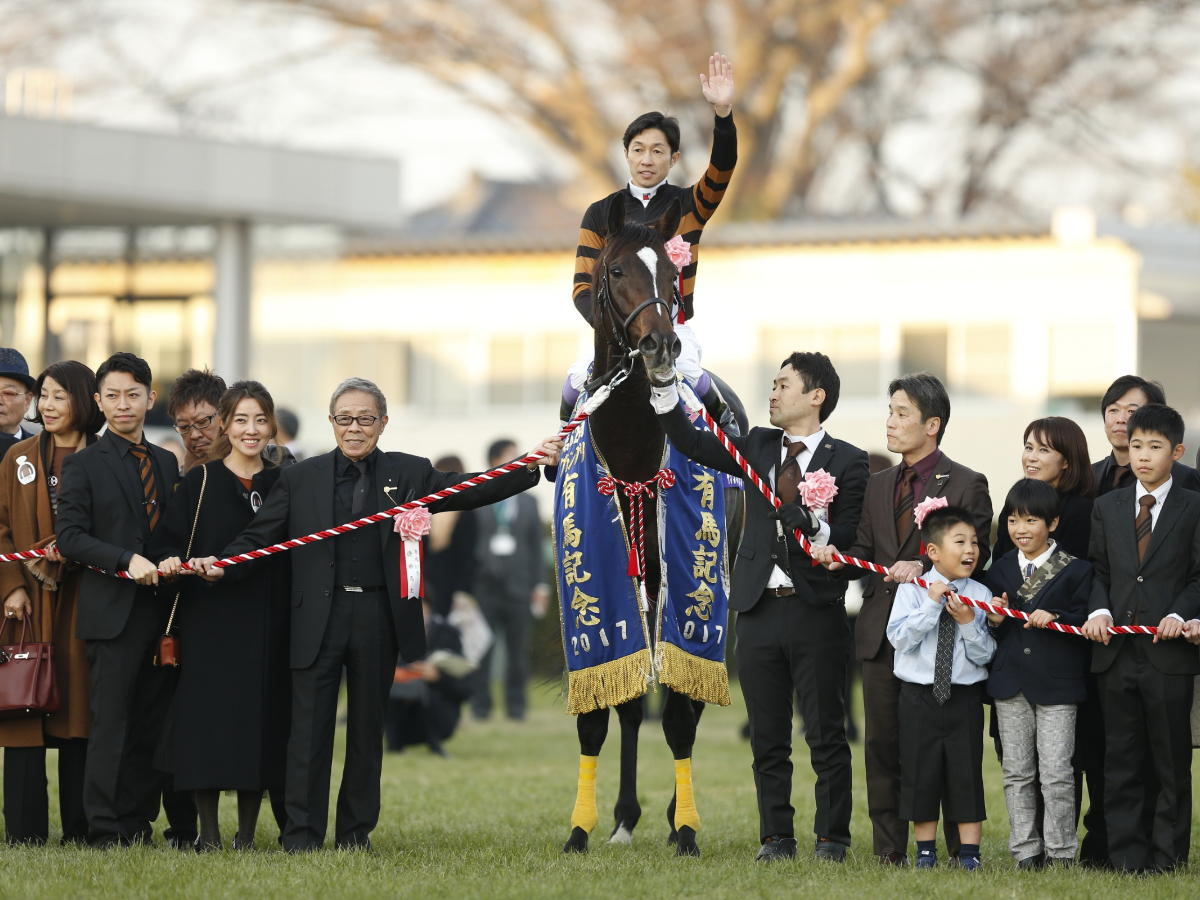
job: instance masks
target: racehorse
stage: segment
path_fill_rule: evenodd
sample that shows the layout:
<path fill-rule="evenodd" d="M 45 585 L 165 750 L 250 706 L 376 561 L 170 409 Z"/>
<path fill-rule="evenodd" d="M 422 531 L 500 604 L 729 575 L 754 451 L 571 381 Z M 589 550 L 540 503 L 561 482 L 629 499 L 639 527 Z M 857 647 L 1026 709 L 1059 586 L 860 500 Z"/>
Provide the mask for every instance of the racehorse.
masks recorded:
<path fill-rule="evenodd" d="M 674 362 L 681 346 L 671 324 L 669 296 L 677 281 L 677 269 L 664 251 L 664 242 L 675 235 L 681 216 L 680 204 L 674 204 L 660 220 L 648 226 L 626 221 L 622 202 L 610 202 L 605 245 L 598 258 L 593 278 L 595 353 L 589 392 L 622 371 L 628 373 L 590 418 L 591 437 L 614 479 L 641 483 L 655 477 L 663 457 L 665 437 L 650 402 L 651 384 L 668 385 L 675 379 Z M 636 794 L 638 736 L 645 709 L 644 696 L 615 705 L 621 728 L 620 783 L 610 843 L 628 843 L 642 812 Z M 666 698 L 662 716 L 664 734 L 675 760 L 690 760 L 704 703 L 665 687 Z M 606 707 L 577 715 L 577 727 L 581 756 L 597 757 L 608 733 L 610 710 Z M 668 805 L 669 838 L 679 856 L 699 856 L 695 829 L 687 824 L 675 829 L 676 794 Z M 654 617 L 661 580 L 659 553 L 644 553 L 644 589 Z M 745 495 L 739 490 L 727 490 L 727 532 L 731 540 L 740 539 Z M 645 500 L 645 548 L 658 548 L 657 495 Z M 590 829 L 574 825 L 563 852 L 587 852 Z M 733 393 L 720 381 L 718 385 L 745 430 L 745 414 Z M 618 491 L 615 495 L 626 523 L 631 522 L 631 501 Z M 590 816 L 595 820 L 593 798 Z"/>

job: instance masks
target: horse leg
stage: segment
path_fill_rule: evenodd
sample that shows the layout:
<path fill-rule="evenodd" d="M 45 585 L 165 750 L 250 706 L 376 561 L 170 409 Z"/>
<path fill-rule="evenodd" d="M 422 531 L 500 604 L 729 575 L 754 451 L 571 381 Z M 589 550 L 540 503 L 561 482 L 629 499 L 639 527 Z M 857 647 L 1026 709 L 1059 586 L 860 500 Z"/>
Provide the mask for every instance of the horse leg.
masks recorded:
<path fill-rule="evenodd" d="M 676 830 L 674 822 L 677 799 L 677 791 L 674 792 L 667 809 L 667 817 L 669 828 L 668 845 L 678 845 L 678 833 Z M 697 725 L 706 705 L 703 701 L 695 700 L 691 700 Z"/>
<path fill-rule="evenodd" d="M 616 705 L 621 731 L 620 788 L 614 812 L 615 825 L 609 843 L 631 844 L 632 832 L 640 819 L 641 809 L 637 797 L 637 771 L 639 730 L 643 720 L 644 705 L 641 697 Z"/>
<path fill-rule="evenodd" d="M 598 814 L 595 791 L 596 769 L 599 754 L 607 735 L 609 719 L 609 708 L 605 708 L 577 715 L 577 730 L 580 746 L 580 766 L 576 801 L 571 817 L 572 831 L 563 849 L 565 853 L 586 853 L 588 848 L 588 836 L 598 822 Z"/>
<path fill-rule="evenodd" d="M 703 709 L 703 703 L 669 689 L 663 711 L 663 728 L 666 739 L 675 761 L 676 785 L 675 794 L 668 809 L 672 831 L 669 841 L 675 843 L 677 856 L 700 856 L 695 837 L 699 827 L 699 819 L 694 800 L 691 770 L 691 757 L 694 744 L 699 716 L 698 708 Z"/>

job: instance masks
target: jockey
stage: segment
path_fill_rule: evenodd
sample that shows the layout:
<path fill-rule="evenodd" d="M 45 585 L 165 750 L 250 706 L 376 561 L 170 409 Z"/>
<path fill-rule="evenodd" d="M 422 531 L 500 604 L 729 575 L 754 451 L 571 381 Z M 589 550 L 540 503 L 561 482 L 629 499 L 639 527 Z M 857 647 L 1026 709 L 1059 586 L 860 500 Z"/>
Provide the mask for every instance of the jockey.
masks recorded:
<path fill-rule="evenodd" d="M 680 160 L 680 128 L 676 119 L 655 111 L 643 114 L 630 124 L 622 137 L 631 178 L 626 188 L 589 206 L 581 224 L 574 279 L 573 301 L 580 314 L 593 326 L 592 278 L 595 264 L 604 245 L 608 203 L 624 202 L 627 221 L 649 224 L 658 220 L 677 199 L 682 205 L 682 215 L 677 233 L 690 245 L 691 259 L 680 274 L 679 293 L 682 297 L 682 308 L 672 302 L 673 328 L 683 347 L 675 365 L 723 428 L 737 430 L 736 423 L 715 384 L 701 366 L 701 349 L 691 326 L 685 323 L 694 316 L 693 297 L 699 242 L 703 230 L 723 198 L 737 160 L 736 129 L 732 118 L 733 66 L 723 55 L 715 54 L 709 59 L 709 75 L 700 75 L 703 95 L 715 112 L 713 145 L 709 165 L 703 177 L 689 188 L 668 184 L 669 170 Z M 592 358 L 590 352 L 571 366 L 563 389 L 561 419 L 568 419 L 586 381 Z"/>

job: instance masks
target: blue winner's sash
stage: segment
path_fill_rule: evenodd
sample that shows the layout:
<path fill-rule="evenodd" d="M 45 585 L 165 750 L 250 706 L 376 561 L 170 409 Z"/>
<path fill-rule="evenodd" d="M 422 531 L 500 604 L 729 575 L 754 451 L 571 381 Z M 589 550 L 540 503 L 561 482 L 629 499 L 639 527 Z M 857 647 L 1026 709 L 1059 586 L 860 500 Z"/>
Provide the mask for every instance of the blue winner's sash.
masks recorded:
<path fill-rule="evenodd" d="M 724 706 L 730 705 L 728 676 L 724 661 L 727 636 L 729 565 L 722 475 L 685 457 L 668 443 L 668 467 L 675 473 L 675 485 L 660 492 L 659 517 L 662 569 L 655 665 L 660 683 L 696 699 Z"/>
<path fill-rule="evenodd" d="M 628 574 L 630 542 L 616 494 L 606 496 L 597 491 L 598 480 L 610 473 L 594 445 L 586 421 L 566 438 L 555 486 L 553 529 L 564 648 L 568 668 L 567 713 L 576 714 L 611 706 L 645 695 L 656 669 L 663 684 L 694 698 L 723 705 L 729 705 L 728 677 L 724 664 L 728 600 L 728 564 L 721 476 L 685 458 L 667 444 L 665 464 L 675 473 L 675 486 L 657 491 L 662 578 L 653 664 L 650 637 L 636 579 Z"/>

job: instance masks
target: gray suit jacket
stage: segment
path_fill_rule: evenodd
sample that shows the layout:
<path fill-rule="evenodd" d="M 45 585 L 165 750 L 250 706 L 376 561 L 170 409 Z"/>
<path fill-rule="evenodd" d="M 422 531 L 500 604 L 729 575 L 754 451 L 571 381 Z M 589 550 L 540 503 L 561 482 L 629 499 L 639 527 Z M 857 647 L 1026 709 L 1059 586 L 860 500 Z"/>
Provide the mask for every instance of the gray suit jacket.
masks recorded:
<path fill-rule="evenodd" d="M 1200 495 L 1173 483 L 1161 510 L 1143 560 L 1139 564 L 1135 531 L 1135 487 L 1120 489 L 1097 499 L 1094 505 L 1089 556 L 1095 569 L 1088 611 L 1109 609 L 1116 625 L 1138 624 L 1156 626 L 1167 614 L 1176 613 L 1185 620 L 1200 617 Z M 1111 666 L 1124 642 L 1142 640 L 1153 665 L 1165 674 L 1200 674 L 1200 657 L 1195 646 L 1182 639 L 1153 643 L 1150 637 L 1128 636 L 1113 638 L 1108 645 L 1092 644 L 1092 672 L 1103 672 Z"/>

